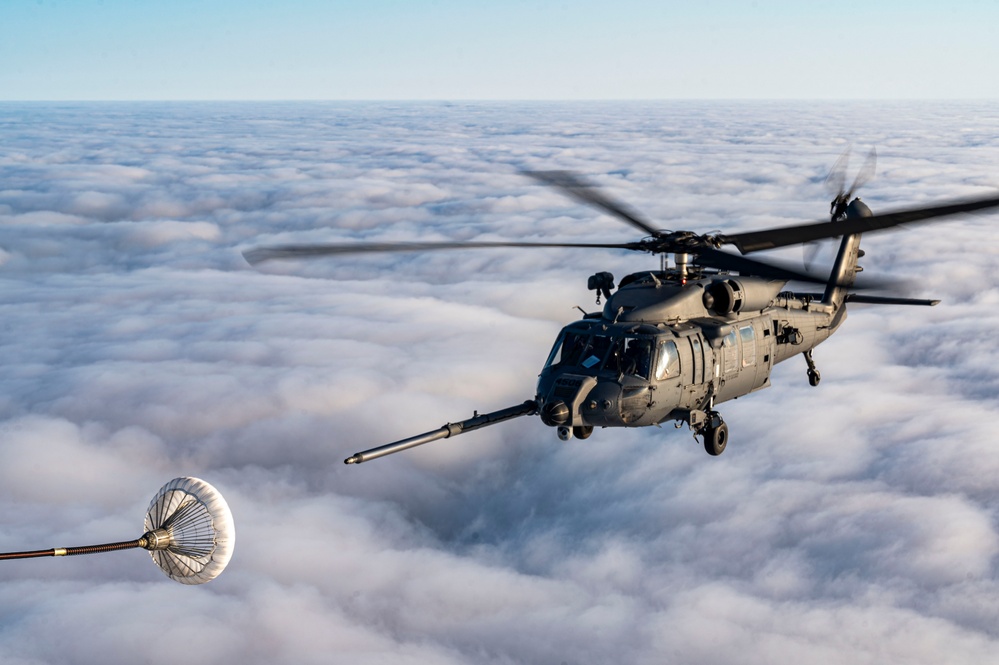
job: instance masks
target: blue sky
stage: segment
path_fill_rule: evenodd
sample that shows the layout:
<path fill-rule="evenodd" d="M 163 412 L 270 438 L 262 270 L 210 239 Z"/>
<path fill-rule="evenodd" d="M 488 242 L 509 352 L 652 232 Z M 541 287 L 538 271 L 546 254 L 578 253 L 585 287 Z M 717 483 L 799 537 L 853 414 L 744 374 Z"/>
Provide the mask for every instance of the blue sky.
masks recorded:
<path fill-rule="evenodd" d="M 685 98 L 999 98 L 999 43 L 993 32 L 999 21 L 999 4 L 993 0 L 942 4 L 929 2 L 831 3 L 709 1 L 701 3 L 625 0 L 621 2 L 460 2 L 453 0 L 338 2 L 295 0 L 291 2 L 127 2 L 123 0 L 9 1 L 0 5 L 0 100 L 131 99 L 662 99 Z"/>

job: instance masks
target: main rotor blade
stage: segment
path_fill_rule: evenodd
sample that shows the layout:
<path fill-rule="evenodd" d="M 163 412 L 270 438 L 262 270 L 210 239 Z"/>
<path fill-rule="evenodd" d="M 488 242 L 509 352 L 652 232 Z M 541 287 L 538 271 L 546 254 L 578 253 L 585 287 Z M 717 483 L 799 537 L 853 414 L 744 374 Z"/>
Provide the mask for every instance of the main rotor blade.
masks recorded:
<path fill-rule="evenodd" d="M 725 271 L 734 270 L 741 274 L 788 281 L 796 281 L 827 285 L 828 277 L 800 272 L 793 267 L 776 262 L 766 262 L 706 247 L 696 249 L 697 257 L 694 263 L 703 266 L 716 268 Z M 896 280 L 866 278 L 856 283 L 843 283 L 836 286 L 845 286 L 855 290 L 872 290 L 897 289 L 905 284 Z"/>
<path fill-rule="evenodd" d="M 745 275 L 752 275 L 766 278 L 824 284 L 829 280 L 825 278 L 807 274 L 789 267 L 782 266 L 775 263 L 765 262 L 706 247 L 696 249 L 697 259 L 693 262 L 702 266 L 715 268 L 725 271 L 733 270 Z"/>
<path fill-rule="evenodd" d="M 581 179 L 578 175 L 568 171 L 560 171 L 522 171 L 523 174 L 543 184 L 549 185 L 557 188 L 579 201 L 596 207 L 653 236 L 659 236 L 663 231 L 655 227 L 626 205 L 609 197 Z"/>
<path fill-rule="evenodd" d="M 283 245 L 256 248 L 244 251 L 243 255 L 248 263 L 255 265 L 268 260 L 304 258 L 371 253 L 392 253 L 490 248 L 595 248 L 645 250 L 645 246 L 639 243 L 552 243 L 471 241 L 467 242 L 401 242 Z"/>
<path fill-rule="evenodd" d="M 819 239 L 837 237 L 857 233 L 866 233 L 883 230 L 903 224 L 926 221 L 950 215 L 992 208 L 999 206 L 999 196 L 962 200 L 939 205 L 900 211 L 867 217 L 846 219 L 838 222 L 821 222 L 729 235 L 720 235 L 715 238 L 723 244 L 732 244 L 743 254 L 803 243 Z"/>

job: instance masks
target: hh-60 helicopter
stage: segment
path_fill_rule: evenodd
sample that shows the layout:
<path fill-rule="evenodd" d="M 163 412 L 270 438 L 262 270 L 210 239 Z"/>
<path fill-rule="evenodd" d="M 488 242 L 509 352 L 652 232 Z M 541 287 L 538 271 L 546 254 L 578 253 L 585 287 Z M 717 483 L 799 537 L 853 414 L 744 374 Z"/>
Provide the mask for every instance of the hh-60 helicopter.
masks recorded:
<path fill-rule="evenodd" d="M 351 455 L 344 463 L 356 464 L 521 416 L 538 414 L 544 424 L 557 429 L 559 439 L 588 438 L 595 427 L 641 427 L 672 421 L 687 424 L 711 455 L 721 455 L 729 441 L 728 428 L 715 406 L 769 386 L 773 365 L 802 354 L 811 386 L 818 385 L 820 378 L 811 351 L 834 333 L 845 320 L 848 302 L 890 305 L 935 305 L 938 301 L 857 294 L 861 234 L 956 214 L 999 207 L 999 196 L 970 199 L 876 215 L 853 193 L 874 173 L 875 154 L 873 150 L 849 190 L 845 190 L 845 153 L 826 180 L 834 196 L 828 221 L 733 234 L 704 234 L 662 230 L 572 173 L 562 171 L 522 172 L 543 184 L 556 187 L 577 200 L 592 205 L 647 234 L 642 240 L 624 243 L 435 242 L 292 245 L 255 248 L 243 253 L 251 265 L 265 260 L 378 252 L 403 252 L 496 247 L 557 247 L 616 248 L 662 255 L 662 269 L 633 273 L 621 279 L 616 291 L 612 274 L 602 271 L 589 278 L 588 287 L 606 300 L 601 312 L 588 313 L 562 329 L 539 376 L 535 397 L 518 405 L 443 426 L 439 429 Z M 746 258 L 745 254 L 841 236 L 838 252 L 828 277 L 818 277 L 792 267 Z M 822 284 L 822 293 L 793 293 L 784 289 L 790 281 Z M 720 251 L 722 245 L 733 245 L 742 255 Z M 667 267 L 666 256 L 672 254 L 674 263 Z"/>

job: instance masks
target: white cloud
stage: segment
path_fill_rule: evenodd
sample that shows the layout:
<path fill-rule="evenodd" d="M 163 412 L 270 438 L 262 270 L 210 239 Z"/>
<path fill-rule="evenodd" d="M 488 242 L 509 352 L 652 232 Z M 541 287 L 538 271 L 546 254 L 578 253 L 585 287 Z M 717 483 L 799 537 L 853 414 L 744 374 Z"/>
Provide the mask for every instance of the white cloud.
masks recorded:
<path fill-rule="evenodd" d="M 772 389 L 723 405 L 733 441 L 721 459 L 708 458 L 686 429 L 601 430 L 588 440 L 562 444 L 537 419 L 522 419 L 357 467 L 341 465 L 351 453 L 531 398 L 538 370 L 560 326 L 594 306 L 585 277 L 603 269 L 617 275 L 658 265 L 655 257 L 569 250 L 456 252 L 246 265 L 238 252 L 260 242 L 441 239 L 629 241 L 639 233 L 517 175 L 518 168 L 575 168 L 668 229 L 748 229 L 822 218 L 827 211 L 824 174 L 847 142 L 879 148 L 879 175 L 862 192 L 875 211 L 990 190 L 999 152 L 989 116 L 977 105 L 715 103 L 486 105 L 393 104 L 36 106 L 30 124 L 0 123 L 5 184 L 0 194 L 0 509 L 0 550 L 31 549 L 137 537 L 148 497 L 174 475 L 199 475 L 224 491 L 240 532 L 230 569 L 206 587 L 186 588 L 167 581 L 140 551 L 0 566 L 0 659 L 17 663 L 125 661 L 173 662 L 179 634 L 189 662 L 686 662 L 986 662 L 995 651 L 998 449 L 991 442 L 999 420 L 994 305 L 999 299 L 994 218 L 980 216 L 864 239 L 868 272 L 917 278 L 913 295 L 945 299 L 934 309 L 854 307 L 842 331 L 814 353 L 825 381 L 813 390 L 798 359 L 777 368 Z M 113 116 L 113 137 L 98 128 Z"/>

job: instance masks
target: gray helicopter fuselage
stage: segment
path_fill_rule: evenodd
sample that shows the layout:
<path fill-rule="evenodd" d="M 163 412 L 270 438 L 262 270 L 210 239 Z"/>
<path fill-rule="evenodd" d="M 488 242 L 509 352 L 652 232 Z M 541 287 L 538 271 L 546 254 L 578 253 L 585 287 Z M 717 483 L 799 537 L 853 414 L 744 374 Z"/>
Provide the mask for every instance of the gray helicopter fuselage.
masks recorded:
<path fill-rule="evenodd" d="M 785 282 L 756 277 L 717 274 L 686 282 L 674 273 L 642 273 L 626 277 L 621 288 L 608 299 L 602 313 L 589 315 L 564 327 L 539 378 L 536 398 L 542 418 L 548 425 L 571 427 L 640 427 L 672 420 L 691 422 L 691 413 L 710 411 L 714 405 L 769 386 L 773 365 L 812 348 L 829 337 L 845 317 L 845 307 L 838 308 L 782 292 Z"/>
<path fill-rule="evenodd" d="M 594 427 L 641 427 L 673 420 L 687 423 L 711 456 L 721 455 L 728 443 L 728 427 L 714 405 L 769 387 L 773 366 L 801 353 L 805 360 L 809 384 L 817 387 L 821 378 L 811 352 L 845 321 L 847 301 L 884 305 L 936 305 L 939 301 L 851 293 L 859 267 L 861 234 L 961 213 L 999 207 L 999 195 L 876 215 L 852 193 L 873 173 L 874 151 L 848 191 L 840 167 L 828 179 L 838 191 L 830 206 L 830 221 L 739 233 L 699 235 L 691 231 L 663 231 L 569 172 L 554 171 L 526 173 L 649 234 L 640 241 L 627 243 L 550 243 L 516 242 L 370 243 L 349 247 L 337 244 L 272 247 L 245 253 L 248 260 L 361 252 L 406 251 L 468 247 L 594 247 L 636 250 L 662 256 L 673 255 L 675 264 L 671 269 L 626 276 L 614 294 L 614 276 L 603 271 L 590 277 L 588 287 L 608 299 L 603 311 L 589 314 L 563 328 L 540 374 L 535 397 L 517 405 L 454 422 L 428 432 L 356 453 L 343 461 L 353 465 L 519 417 L 537 415 L 563 439 L 590 437 Z M 838 253 L 827 280 L 776 264 L 745 258 L 746 254 L 835 237 L 841 238 Z M 783 292 L 786 281 L 824 284 L 824 293 L 812 295 Z M 740 254 L 719 251 L 722 245 L 734 245 Z"/>

